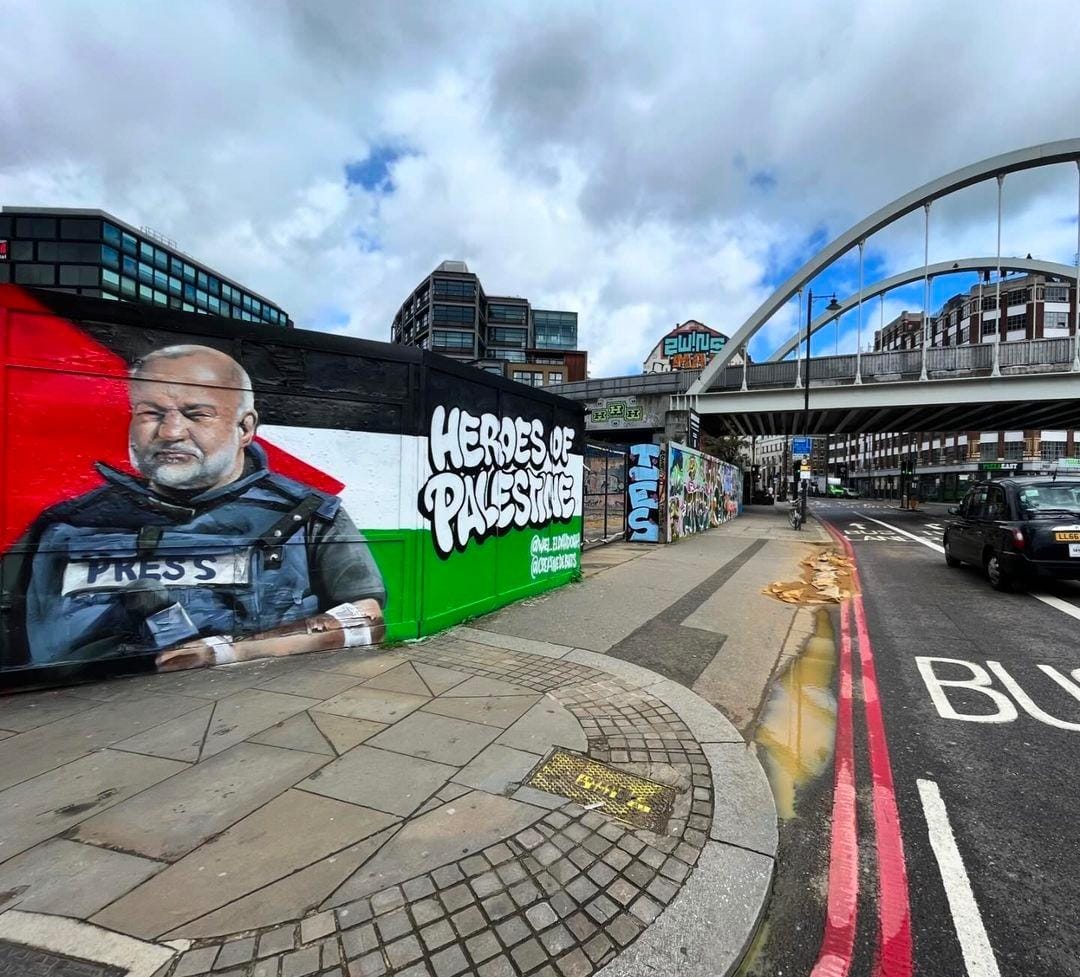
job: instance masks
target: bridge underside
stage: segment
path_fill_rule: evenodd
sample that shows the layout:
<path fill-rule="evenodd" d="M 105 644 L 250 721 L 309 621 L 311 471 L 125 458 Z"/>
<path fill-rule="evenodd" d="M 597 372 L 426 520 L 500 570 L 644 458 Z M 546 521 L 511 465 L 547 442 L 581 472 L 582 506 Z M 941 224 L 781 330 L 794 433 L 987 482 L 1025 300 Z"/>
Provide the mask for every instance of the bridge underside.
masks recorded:
<path fill-rule="evenodd" d="M 800 389 L 712 393 L 672 397 L 673 407 L 690 407 L 701 415 L 703 428 L 711 434 L 801 434 L 808 427 L 810 434 L 882 433 L 918 431 L 1017 430 L 1047 428 L 1060 429 L 1080 428 L 1080 376 L 1074 373 L 968 379 L 948 382 L 913 382 L 811 387 L 808 425 L 804 415 L 804 391 Z"/>

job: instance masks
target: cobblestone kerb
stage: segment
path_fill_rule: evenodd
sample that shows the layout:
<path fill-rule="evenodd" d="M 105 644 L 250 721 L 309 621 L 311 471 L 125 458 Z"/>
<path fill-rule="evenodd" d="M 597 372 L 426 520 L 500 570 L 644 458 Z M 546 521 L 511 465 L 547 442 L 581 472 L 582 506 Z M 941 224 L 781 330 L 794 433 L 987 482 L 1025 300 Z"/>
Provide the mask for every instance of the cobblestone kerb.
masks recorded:
<path fill-rule="evenodd" d="M 528 826 L 478 851 L 343 903 L 348 881 L 314 913 L 290 923 L 199 941 L 161 973 L 176 977 L 285 977 L 400 974 L 404 977 L 455 977 L 460 974 L 586 977 L 608 964 L 663 912 L 691 873 L 709 836 L 713 809 L 711 769 L 700 744 L 674 709 L 630 680 L 566 660 L 482 645 L 449 637 L 395 652 L 403 660 L 508 683 L 549 697 L 574 715 L 584 732 L 589 756 L 629 772 L 673 785 L 680 791 L 665 835 L 634 829 L 578 805 L 510 782 L 500 793 L 533 807 L 536 819 Z M 413 817 L 453 804 L 468 788 L 452 784 L 436 792 Z"/>

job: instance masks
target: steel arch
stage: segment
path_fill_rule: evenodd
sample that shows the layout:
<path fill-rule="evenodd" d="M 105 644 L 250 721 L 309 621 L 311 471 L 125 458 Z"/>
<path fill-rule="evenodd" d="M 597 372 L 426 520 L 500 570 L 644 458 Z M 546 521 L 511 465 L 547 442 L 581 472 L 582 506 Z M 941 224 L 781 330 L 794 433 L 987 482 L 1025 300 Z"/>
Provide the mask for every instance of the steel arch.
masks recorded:
<path fill-rule="evenodd" d="M 904 216 L 939 198 L 1000 175 L 1060 163 L 1080 161 L 1080 138 L 1037 145 L 988 158 L 933 180 L 891 202 L 852 227 L 823 248 L 775 290 L 739 328 L 719 354 L 712 359 L 687 393 L 693 395 L 706 391 L 713 378 L 728 362 L 787 301 L 818 274 L 861 241 Z"/>
<path fill-rule="evenodd" d="M 871 299 L 891 290 L 923 279 L 927 272 L 931 279 L 947 274 L 995 269 L 1000 266 L 997 257 L 960 259 L 932 264 L 927 267 L 921 266 L 880 281 L 862 291 L 862 300 Z M 1075 280 L 1076 270 L 1074 266 L 1035 259 L 1003 258 L 999 261 L 1002 270 L 1040 273 L 1066 278 L 1071 282 Z M 811 323 L 811 335 L 845 313 L 858 306 L 861 295 L 857 293 L 840 302 L 840 310 L 822 314 Z M 798 333 L 791 337 L 768 357 L 768 361 L 781 360 L 796 349 L 805 336 L 801 328 Z"/>

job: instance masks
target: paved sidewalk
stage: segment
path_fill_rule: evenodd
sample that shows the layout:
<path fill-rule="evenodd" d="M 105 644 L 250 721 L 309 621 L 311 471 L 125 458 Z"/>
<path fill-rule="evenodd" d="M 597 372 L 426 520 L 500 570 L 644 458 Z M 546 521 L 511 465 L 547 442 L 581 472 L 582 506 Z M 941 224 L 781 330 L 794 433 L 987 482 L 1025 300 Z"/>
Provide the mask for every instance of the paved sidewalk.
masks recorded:
<path fill-rule="evenodd" d="M 776 812 L 762 769 L 735 726 L 687 686 L 703 681 L 706 693 L 726 667 L 721 653 L 764 633 L 716 595 L 758 588 L 760 580 L 806 553 L 808 537 L 794 544 L 774 538 L 775 518 L 750 514 L 711 533 L 668 547 L 617 546 L 588 552 L 585 581 L 428 640 L 374 653 L 357 650 L 125 680 L 0 699 L 0 966 L 53 974 L 290 977 L 309 975 L 574 975 L 726 974 L 741 958 L 766 903 L 776 846 Z M 756 657 L 752 697 L 760 696 L 791 627 L 788 607 L 769 601 L 767 654 Z M 655 794 L 622 782 L 622 774 L 668 788 Z M 570 754 L 581 758 L 561 784 L 553 773 Z M 682 631 L 701 639 L 687 650 L 672 642 Z M 702 666 L 691 681 L 686 658 Z"/>

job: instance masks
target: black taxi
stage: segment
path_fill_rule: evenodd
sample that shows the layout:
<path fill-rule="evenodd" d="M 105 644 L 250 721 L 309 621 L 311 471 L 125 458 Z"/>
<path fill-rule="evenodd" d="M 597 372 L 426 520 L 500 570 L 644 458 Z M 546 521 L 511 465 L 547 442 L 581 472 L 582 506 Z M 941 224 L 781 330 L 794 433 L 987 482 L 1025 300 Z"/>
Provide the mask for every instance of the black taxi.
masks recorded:
<path fill-rule="evenodd" d="M 1001 590 L 1041 577 L 1080 579 L 1080 476 L 1047 475 L 1005 478 L 976 484 L 970 489 L 960 505 L 949 510 L 952 519 L 944 530 L 943 545 L 947 564 L 952 567 L 967 563 L 983 567 L 993 588 Z"/>

